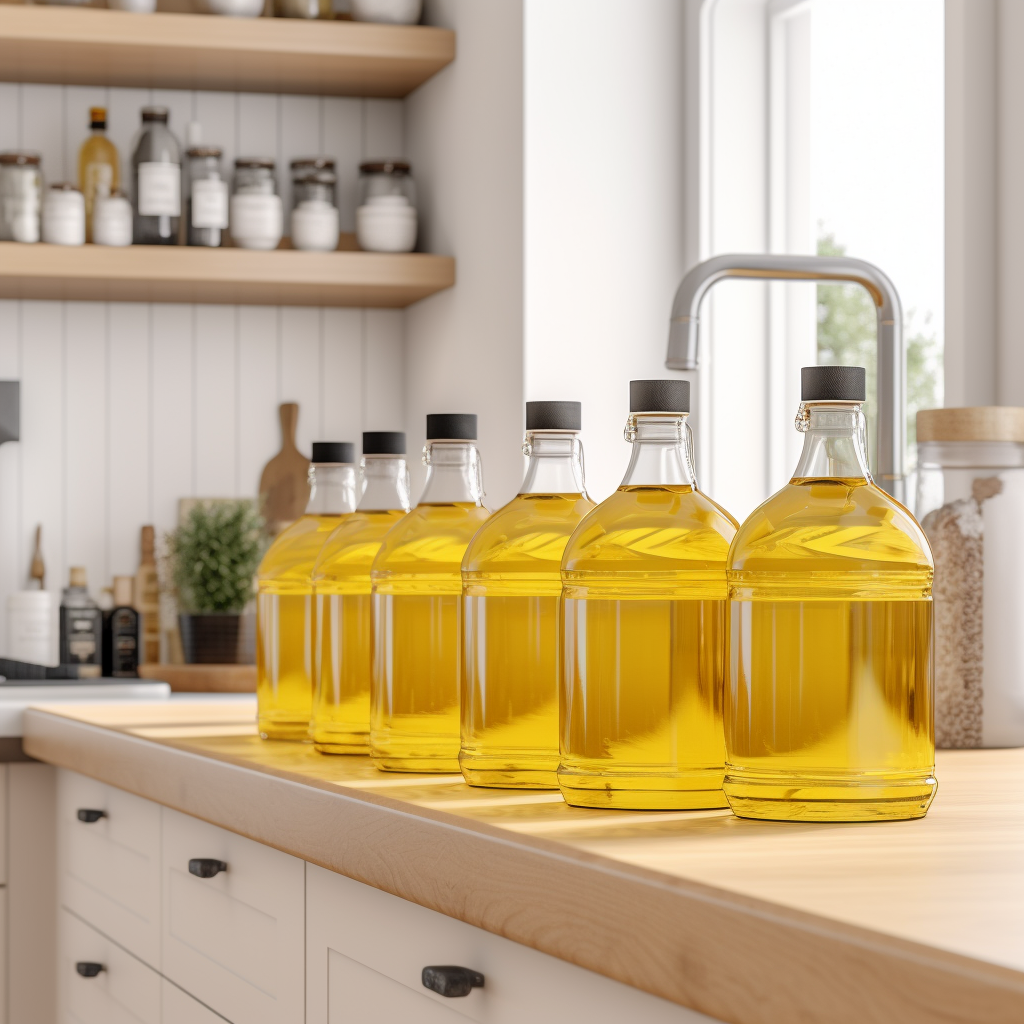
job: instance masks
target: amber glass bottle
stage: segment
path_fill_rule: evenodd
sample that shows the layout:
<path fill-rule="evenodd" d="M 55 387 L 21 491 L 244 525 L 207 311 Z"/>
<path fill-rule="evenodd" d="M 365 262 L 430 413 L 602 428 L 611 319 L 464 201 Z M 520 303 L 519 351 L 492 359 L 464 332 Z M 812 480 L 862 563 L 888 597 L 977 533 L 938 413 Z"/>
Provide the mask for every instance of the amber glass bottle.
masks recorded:
<path fill-rule="evenodd" d="M 476 416 L 471 414 L 437 414 L 427 416 L 427 479 L 420 503 L 388 532 L 372 566 L 374 648 L 371 702 L 371 755 L 376 766 L 386 771 L 458 772 L 460 739 L 459 686 L 460 669 L 461 563 L 470 540 L 489 515 L 483 504 L 481 465 L 476 442 Z"/>
<path fill-rule="evenodd" d="M 864 449 L 864 368 L 823 366 L 804 368 L 798 429 L 805 433 L 804 447 L 792 481 L 752 513 L 733 541 L 729 562 L 731 652 L 725 716 L 728 757 L 725 791 L 734 813 L 753 818 L 845 821 L 910 818 L 924 816 L 936 790 L 934 775 L 931 552 L 923 531 L 904 507 L 872 482 Z"/>
<path fill-rule="evenodd" d="M 539 401 L 526 403 L 526 438 L 523 451 L 530 459 L 520 493 L 486 522 L 473 539 L 463 561 L 464 622 L 463 627 L 461 771 L 470 785 L 515 788 L 556 788 L 559 752 L 558 723 L 559 623 L 561 596 L 560 563 L 567 541 L 582 517 L 594 507 L 585 491 L 580 440 L 581 410 L 579 402 Z"/>
<path fill-rule="evenodd" d="M 280 534 L 264 557 L 258 572 L 257 623 L 257 692 L 259 732 L 264 739 L 307 740 L 312 708 L 316 623 L 313 611 L 313 570 L 323 544 L 345 516 L 356 509 L 357 477 L 352 443 L 315 442 L 310 470 L 311 496 L 304 515 Z"/>
<path fill-rule="evenodd" d="M 318 642 L 311 735 L 317 751 L 333 754 L 366 754 L 369 750 L 370 697 L 372 660 L 371 588 L 370 570 L 386 534 L 409 510 L 409 480 L 404 432 L 367 432 L 363 434 L 363 475 L 366 487 L 355 513 L 345 517 L 324 544 L 313 572 Z"/>
<path fill-rule="evenodd" d="M 562 564 L 564 664 L 561 691 L 562 744 L 558 781 L 566 802 L 580 806 L 646 809 L 725 807 L 722 789 L 725 753 L 722 731 L 727 551 L 737 526 L 732 517 L 696 487 L 688 425 L 689 383 L 681 380 L 632 381 L 626 437 L 634 445 L 629 466 L 620 488 L 585 517 L 567 545 Z"/>
<path fill-rule="evenodd" d="M 92 242 L 92 226 L 94 202 L 97 195 L 108 196 L 119 187 L 119 161 L 117 149 L 106 135 L 106 108 L 93 106 L 90 110 L 90 134 L 81 147 L 79 155 L 79 187 L 84 196 L 86 215 L 86 240 Z"/>

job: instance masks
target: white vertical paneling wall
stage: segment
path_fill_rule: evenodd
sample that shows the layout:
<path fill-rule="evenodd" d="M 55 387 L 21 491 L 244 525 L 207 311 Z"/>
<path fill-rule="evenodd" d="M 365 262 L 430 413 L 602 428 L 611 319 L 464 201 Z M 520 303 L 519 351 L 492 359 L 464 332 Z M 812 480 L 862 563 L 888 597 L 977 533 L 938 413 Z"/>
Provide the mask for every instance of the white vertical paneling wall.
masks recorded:
<path fill-rule="evenodd" d="M 180 497 L 255 497 L 262 467 L 279 448 L 278 403 L 299 401 L 298 443 L 307 452 L 313 439 L 358 441 L 363 429 L 406 429 L 403 384 L 404 318 L 403 311 L 0 300 L 0 379 L 22 380 L 22 442 L 0 446 L 0 654 L 6 651 L 6 596 L 26 584 L 36 524 L 42 524 L 47 588 L 58 597 L 71 565 L 85 565 L 94 596 L 116 574 L 134 574 L 138 563 L 140 526 L 153 522 L 160 534 L 174 527 Z M 77 181 L 77 153 L 88 132 L 88 106 L 107 106 L 109 134 L 119 149 L 124 175 L 141 106 L 157 102 L 171 109 L 170 127 L 182 140 L 189 120 L 201 122 L 204 142 L 222 146 L 226 170 L 238 155 L 274 156 L 286 210 L 290 205 L 289 160 L 322 152 L 337 159 L 342 230 L 352 232 L 359 161 L 404 156 L 404 106 L 401 101 L 17 84 L 0 84 L 0 147 L 40 151 L 46 182 Z"/>

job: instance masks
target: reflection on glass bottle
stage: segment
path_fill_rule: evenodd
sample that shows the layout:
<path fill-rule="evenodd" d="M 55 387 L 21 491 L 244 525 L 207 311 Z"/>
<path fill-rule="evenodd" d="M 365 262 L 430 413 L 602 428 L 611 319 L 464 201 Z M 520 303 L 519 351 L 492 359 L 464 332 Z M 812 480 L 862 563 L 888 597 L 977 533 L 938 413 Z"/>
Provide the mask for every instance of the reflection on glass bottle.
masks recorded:
<path fill-rule="evenodd" d="M 316 676 L 311 733 L 316 750 L 333 754 L 366 754 L 369 750 L 370 700 L 373 638 L 371 620 L 371 566 L 387 532 L 409 512 L 409 480 L 404 432 L 367 432 L 363 434 L 363 470 L 366 487 L 355 513 L 345 517 L 323 546 L 314 571 L 316 629 L 319 639 L 316 655 Z"/>
<path fill-rule="evenodd" d="M 470 541 L 489 514 L 483 503 L 481 464 L 476 442 L 477 426 L 475 414 L 436 414 L 427 416 L 427 480 L 419 505 L 388 532 L 372 567 L 374 645 L 370 743 L 373 762 L 378 768 L 395 771 L 458 772 L 460 737 L 459 684 L 461 596 L 461 562 Z"/>
<path fill-rule="evenodd" d="M 626 437 L 633 445 L 629 466 L 620 488 L 585 517 L 570 540 L 562 562 L 564 637 L 562 701 L 562 755 L 557 778 L 565 800 L 573 805 L 642 809 L 676 809 L 726 806 L 722 787 L 725 753 L 722 731 L 722 691 L 724 678 L 727 551 L 737 525 L 730 515 L 696 487 L 688 425 L 689 383 L 681 380 L 632 381 Z"/>
<path fill-rule="evenodd" d="M 561 598 L 560 565 L 565 546 L 582 517 L 594 507 L 584 488 L 582 450 L 578 436 L 581 424 L 580 402 L 527 402 L 525 451 L 530 460 L 520 493 L 486 522 L 472 541 L 463 562 L 464 624 L 461 769 L 470 785 L 518 788 L 556 788 L 559 753 L 558 724 L 559 622 Z"/>
<path fill-rule="evenodd" d="M 796 426 L 805 433 L 804 446 L 793 480 L 753 512 L 740 529 L 730 553 L 730 656 L 725 718 L 728 761 L 725 789 L 731 808 L 740 816 L 787 820 L 869 820 L 922 817 L 936 792 L 934 775 L 931 553 L 925 535 L 909 511 L 872 482 L 864 447 L 864 368 L 824 366 L 803 368 L 802 405 Z"/>
<path fill-rule="evenodd" d="M 324 542 L 345 517 L 356 509 L 357 485 L 354 444 L 337 442 L 314 442 L 310 472 L 311 496 L 304 515 L 279 535 L 265 555 L 258 570 L 257 623 L 257 696 L 259 732 L 264 739 L 307 740 L 312 709 L 316 625 L 313 606 L 313 570 Z"/>

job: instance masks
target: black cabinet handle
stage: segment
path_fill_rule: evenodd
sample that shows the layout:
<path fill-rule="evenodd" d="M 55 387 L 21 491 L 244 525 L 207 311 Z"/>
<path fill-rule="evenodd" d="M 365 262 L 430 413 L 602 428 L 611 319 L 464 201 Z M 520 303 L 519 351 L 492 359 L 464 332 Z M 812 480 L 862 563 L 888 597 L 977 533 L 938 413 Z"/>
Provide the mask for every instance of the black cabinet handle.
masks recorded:
<path fill-rule="evenodd" d="M 205 858 L 190 859 L 188 866 L 189 872 L 199 878 L 212 878 L 221 872 L 228 871 L 228 864 L 217 859 Z"/>
<path fill-rule="evenodd" d="M 78 809 L 77 814 L 78 820 L 85 823 L 94 823 L 107 816 L 105 811 L 97 809 Z"/>
<path fill-rule="evenodd" d="M 76 962 L 76 969 L 77 973 L 84 978 L 95 978 L 101 972 L 105 970 L 104 964 L 95 962 Z"/>
<path fill-rule="evenodd" d="M 423 986 L 445 997 L 463 997 L 469 995 L 472 989 L 484 986 L 485 980 L 482 974 L 467 968 L 456 966 L 429 966 L 423 968 L 421 978 Z"/>

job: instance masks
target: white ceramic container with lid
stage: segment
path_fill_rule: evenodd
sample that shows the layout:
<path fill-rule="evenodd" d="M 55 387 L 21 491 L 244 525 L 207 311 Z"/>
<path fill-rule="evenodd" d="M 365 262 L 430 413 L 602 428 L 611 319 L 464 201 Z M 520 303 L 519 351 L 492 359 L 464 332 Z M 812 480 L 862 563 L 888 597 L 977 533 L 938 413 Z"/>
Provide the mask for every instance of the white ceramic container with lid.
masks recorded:
<path fill-rule="evenodd" d="M 119 190 L 110 195 L 97 196 L 94 201 L 93 226 L 93 242 L 100 245 L 120 247 L 132 245 L 133 219 L 131 204 L 125 195 Z"/>
<path fill-rule="evenodd" d="M 399 24 L 416 24 L 420 19 L 422 8 L 422 0 L 351 0 L 351 11 L 353 19 L 357 21 Z"/>
<path fill-rule="evenodd" d="M 326 200 L 309 199 L 300 202 L 292 212 L 291 223 L 291 239 L 295 249 L 310 251 L 333 251 L 337 248 L 339 237 L 339 210 Z"/>
<path fill-rule="evenodd" d="M 83 193 L 69 184 L 53 184 L 47 191 L 44 197 L 42 212 L 42 239 L 44 243 L 69 246 L 80 246 L 85 244 L 85 205 Z"/>
<path fill-rule="evenodd" d="M 356 233 L 360 247 L 366 251 L 387 252 L 411 252 L 415 246 L 417 230 L 417 215 L 415 209 L 403 195 L 378 195 L 369 197 L 365 204 L 356 209 Z"/>
<path fill-rule="evenodd" d="M 934 556 L 935 716 L 937 747 L 993 747 L 1024 746 L 1024 408 L 982 407 L 927 410 L 917 414 L 918 475 L 915 511 L 931 543 Z"/>
<path fill-rule="evenodd" d="M 283 235 L 283 211 L 281 199 L 277 194 L 237 193 L 230 198 L 230 230 L 234 244 L 243 248 L 265 250 L 276 249 Z"/>
<path fill-rule="evenodd" d="M 38 153 L 31 152 L 5 151 L 0 154 L 0 240 L 35 243 L 40 239 L 40 215 L 43 189 L 41 169 L 41 159 Z"/>

